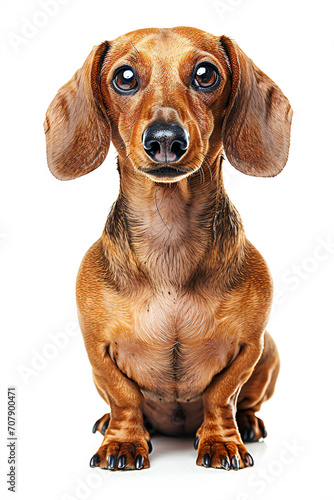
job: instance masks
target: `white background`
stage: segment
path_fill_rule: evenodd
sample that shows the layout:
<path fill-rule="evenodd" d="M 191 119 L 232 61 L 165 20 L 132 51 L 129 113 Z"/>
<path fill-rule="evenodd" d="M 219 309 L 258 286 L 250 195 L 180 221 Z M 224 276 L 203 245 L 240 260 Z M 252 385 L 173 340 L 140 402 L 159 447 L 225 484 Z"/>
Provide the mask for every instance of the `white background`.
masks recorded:
<path fill-rule="evenodd" d="M 52 14 L 43 14 L 42 0 L 2 2 L 1 155 L 1 220 L 0 224 L 2 365 L 0 466 L 2 479 L 1 497 L 22 500 L 60 500 L 117 498 L 120 494 L 124 499 L 183 498 L 201 499 L 213 496 L 219 500 L 294 499 L 332 498 L 330 470 L 333 459 L 333 395 L 333 273 L 334 269 L 333 184 L 333 82 L 333 2 L 329 0 L 223 0 L 219 2 L 198 0 L 144 1 L 62 0 Z M 267 260 L 276 286 L 275 304 L 268 328 L 278 344 L 282 366 L 275 396 L 260 411 L 268 430 L 266 442 L 248 446 L 255 459 L 255 467 L 237 473 L 196 467 L 192 439 L 154 438 L 150 470 L 112 473 L 88 468 L 89 460 L 101 444 L 101 436 L 91 434 L 92 424 L 109 409 L 95 390 L 87 357 L 77 325 L 74 292 L 77 269 L 86 250 L 100 236 L 110 207 L 117 196 L 119 184 L 114 149 L 99 169 L 75 181 L 59 182 L 49 173 L 46 162 L 43 123 L 46 109 L 56 92 L 82 64 L 93 45 L 140 27 L 169 27 L 177 25 L 194 26 L 218 35 L 225 34 L 235 39 L 240 46 L 281 88 L 291 101 L 294 111 L 290 159 L 283 173 L 273 179 L 252 178 L 241 174 L 225 163 L 224 170 L 227 190 L 243 219 L 247 235 Z M 17 387 L 17 494 L 7 492 L 3 476 L 8 472 L 6 440 L 6 416 L 7 386 Z"/>

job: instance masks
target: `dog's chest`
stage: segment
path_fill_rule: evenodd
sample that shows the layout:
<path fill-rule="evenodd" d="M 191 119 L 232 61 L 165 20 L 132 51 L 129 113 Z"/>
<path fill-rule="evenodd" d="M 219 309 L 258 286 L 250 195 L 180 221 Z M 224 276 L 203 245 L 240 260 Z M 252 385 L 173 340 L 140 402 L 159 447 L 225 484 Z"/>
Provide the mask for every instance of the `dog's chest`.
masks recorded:
<path fill-rule="evenodd" d="M 213 330 L 215 321 L 213 311 L 210 311 L 208 305 L 199 297 L 192 294 L 176 292 L 172 287 L 165 289 L 159 293 L 153 294 L 141 304 L 139 306 L 135 314 L 134 331 L 135 337 L 141 339 L 145 342 L 152 342 L 157 345 L 161 344 L 170 347 L 177 343 L 192 346 L 208 337 Z"/>
<path fill-rule="evenodd" d="M 130 378 L 136 381 L 146 396 L 154 399 L 169 400 L 190 401 L 198 398 L 215 374 L 223 369 L 231 355 L 227 340 L 220 330 L 215 318 L 215 312 L 209 306 L 203 298 L 194 295 L 177 293 L 172 289 L 167 289 L 159 294 L 152 295 L 145 300 L 138 301 L 134 308 L 133 331 L 131 335 L 118 346 L 118 355 L 117 362 L 120 369 Z"/>

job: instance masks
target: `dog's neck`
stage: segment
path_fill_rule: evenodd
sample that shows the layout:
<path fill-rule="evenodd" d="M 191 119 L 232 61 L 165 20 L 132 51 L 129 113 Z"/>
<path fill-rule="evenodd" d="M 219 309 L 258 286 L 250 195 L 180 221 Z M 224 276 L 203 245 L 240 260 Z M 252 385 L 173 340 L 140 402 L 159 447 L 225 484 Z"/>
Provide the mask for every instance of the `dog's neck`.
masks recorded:
<path fill-rule="evenodd" d="M 191 279 L 201 262 L 208 260 L 214 246 L 219 246 L 221 251 L 225 248 L 226 258 L 234 251 L 243 231 L 238 214 L 226 196 L 222 181 L 220 158 L 219 157 L 210 169 L 199 171 L 191 176 L 175 183 L 156 183 L 136 171 L 125 171 L 120 163 L 121 187 L 120 194 L 109 217 L 106 227 L 111 238 L 116 238 L 123 247 L 127 247 L 135 262 L 157 283 L 173 283 L 176 287 L 181 278 L 183 283 Z"/>

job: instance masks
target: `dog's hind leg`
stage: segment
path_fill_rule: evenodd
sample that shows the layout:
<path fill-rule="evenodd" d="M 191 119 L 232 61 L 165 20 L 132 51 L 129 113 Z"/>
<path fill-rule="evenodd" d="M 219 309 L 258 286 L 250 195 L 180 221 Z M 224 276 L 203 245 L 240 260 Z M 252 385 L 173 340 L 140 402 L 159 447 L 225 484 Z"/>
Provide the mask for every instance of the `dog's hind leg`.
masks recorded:
<path fill-rule="evenodd" d="M 274 341 L 266 330 L 264 338 L 264 350 L 251 376 L 242 388 L 238 397 L 236 418 L 240 434 L 244 442 L 256 441 L 267 436 L 267 432 L 264 425 L 263 421 L 254 414 L 260 410 L 263 402 L 269 399 L 273 394 L 280 366 L 278 351 Z"/>
<path fill-rule="evenodd" d="M 109 425 L 110 419 L 110 413 L 104 414 L 101 418 L 96 421 L 93 427 L 92 432 L 94 433 L 97 431 L 99 431 L 103 436 Z"/>

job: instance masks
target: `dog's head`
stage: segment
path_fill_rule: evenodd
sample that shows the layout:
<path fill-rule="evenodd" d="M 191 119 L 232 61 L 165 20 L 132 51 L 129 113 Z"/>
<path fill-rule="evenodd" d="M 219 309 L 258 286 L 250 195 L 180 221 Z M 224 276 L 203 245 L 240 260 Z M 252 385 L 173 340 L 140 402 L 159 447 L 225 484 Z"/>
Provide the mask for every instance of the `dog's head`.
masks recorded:
<path fill-rule="evenodd" d="M 170 29 L 144 29 L 129 33 L 111 42 L 105 42 L 93 48 L 81 69 L 77 71 L 71 80 L 61 88 L 47 110 L 45 125 L 48 164 L 51 171 L 57 178 L 66 180 L 81 176 L 98 167 L 105 160 L 111 140 L 117 150 L 122 164 L 158 182 L 175 182 L 196 172 L 205 161 L 213 161 L 223 148 L 231 164 L 244 173 L 257 176 L 275 176 L 284 168 L 288 155 L 292 112 L 289 102 L 275 83 L 266 76 L 242 51 L 235 42 L 224 36 L 217 37 L 193 28 L 179 27 Z"/>

